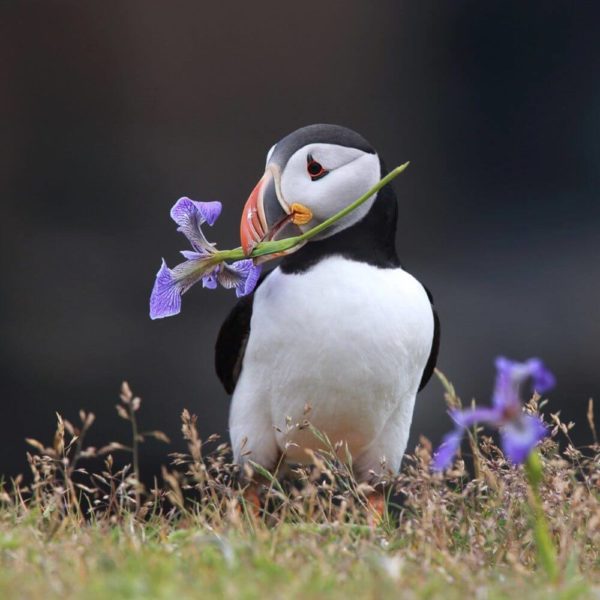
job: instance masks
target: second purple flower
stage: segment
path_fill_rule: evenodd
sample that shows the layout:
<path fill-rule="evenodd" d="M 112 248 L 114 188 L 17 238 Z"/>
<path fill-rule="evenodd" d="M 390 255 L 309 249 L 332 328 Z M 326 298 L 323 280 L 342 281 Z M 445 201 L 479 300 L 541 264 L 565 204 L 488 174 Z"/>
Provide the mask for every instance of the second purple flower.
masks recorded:
<path fill-rule="evenodd" d="M 547 430 L 539 418 L 525 413 L 521 404 L 520 393 L 521 388 L 526 381 L 531 379 L 535 391 L 542 393 L 552 388 L 555 384 L 555 378 L 539 359 L 533 358 L 521 363 L 513 361 L 500 356 L 496 361 L 497 373 L 492 406 L 461 410 L 451 410 L 449 414 L 457 426 L 444 437 L 440 447 L 434 456 L 433 466 L 434 470 L 443 470 L 450 465 L 454 456 L 458 452 L 465 429 L 477 423 L 482 423 L 500 431 L 502 450 L 512 462 L 519 464 L 524 462 L 537 443 L 547 435 Z"/>

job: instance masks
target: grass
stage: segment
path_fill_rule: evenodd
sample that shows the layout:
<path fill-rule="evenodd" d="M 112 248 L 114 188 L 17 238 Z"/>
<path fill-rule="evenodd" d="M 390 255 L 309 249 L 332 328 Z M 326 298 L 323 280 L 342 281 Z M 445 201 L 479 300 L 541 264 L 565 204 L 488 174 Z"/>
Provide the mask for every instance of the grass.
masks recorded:
<path fill-rule="evenodd" d="M 531 598 L 557 598 L 580 597 L 587 591 L 591 597 L 592 583 L 574 572 L 558 587 L 549 586 L 541 577 L 517 570 L 507 565 L 491 567 L 483 565 L 473 570 L 435 551 L 425 558 L 414 554 L 397 541 L 376 533 L 347 526 L 281 526 L 275 531 L 262 530 L 255 532 L 230 531 L 219 534 L 189 527 L 183 529 L 169 528 L 160 523 L 143 526 L 66 528 L 49 543 L 36 530 L 36 523 L 3 532 L 0 544 L 4 566 L 0 575 L 2 598 L 195 598 L 199 597 L 264 598 L 330 597 L 335 598 L 430 597 L 459 598 L 481 596 L 502 597 L 525 590 Z"/>
<path fill-rule="evenodd" d="M 365 496 L 370 490 L 354 480 L 350 465 L 338 459 L 340 449 L 317 431 L 325 448 L 314 456 L 313 465 L 296 469 L 296 485 L 261 472 L 266 510 L 258 516 L 246 508 L 236 466 L 231 464 L 227 447 L 215 439 L 199 440 L 194 417 L 184 410 L 181 430 L 189 451 L 171 455 L 172 466 L 155 485 L 146 489 L 138 479 L 140 441 L 149 435 L 167 442 L 163 433 L 139 429 L 140 402 L 124 384 L 117 412 L 132 424 L 132 440 L 127 444 L 113 442 L 100 449 L 86 446 L 85 437 L 95 418 L 83 412 L 78 427 L 60 417 L 51 447 L 30 439 L 31 482 L 20 477 L 5 483 L 0 494 L 0 598 L 270 598 L 502 598 L 526 593 L 529 598 L 600 598 L 600 458 L 591 409 L 588 416 L 593 444 L 577 450 L 570 440 L 571 424 L 562 423 L 559 415 L 549 415 L 552 434 L 541 446 L 544 475 L 540 497 L 559 556 L 560 579 L 551 583 L 537 564 L 526 481 L 522 469 L 509 466 L 492 440 L 473 430 L 468 441 L 474 476 L 469 475 L 461 458 L 444 476 L 430 472 L 431 446 L 423 439 L 397 476 L 389 474 L 380 481 L 395 494 L 392 509 L 380 523 L 368 509 Z M 447 401 L 451 406 L 461 403 L 447 383 Z M 542 405 L 535 396 L 526 409 L 537 413 Z"/>

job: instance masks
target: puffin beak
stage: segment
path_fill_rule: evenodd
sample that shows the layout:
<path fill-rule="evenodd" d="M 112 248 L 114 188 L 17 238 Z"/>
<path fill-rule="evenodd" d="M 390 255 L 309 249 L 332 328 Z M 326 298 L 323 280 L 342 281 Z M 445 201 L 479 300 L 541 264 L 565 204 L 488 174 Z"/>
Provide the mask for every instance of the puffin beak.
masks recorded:
<path fill-rule="evenodd" d="M 244 207 L 240 225 L 240 240 L 245 256 L 249 256 L 259 242 L 266 240 L 272 240 L 285 229 L 288 235 L 295 235 L 301 231 L 291 231 L 289 226 L 307 224 L 312 218 L 312 212 L 305 206 L 295 203 L 290 206 L 284 200 L 279 188 L 279 168 L 275 165 L 269 165 L 265 173 L 253 189 Z M 289 251 L 275 255 L 260 257 L 256 262 L 263 262 L 298 249 L 294 248 Z"/>
<path fill-rule="evenodd" d="M 265 238 L 268 230 L 264 209 L 264 191 L 269 182 L 269 173 L 266 172 L 254 188 L 245 204 L 240 225 L 240 233 L 241 245 L 245 255 L 249 256 L 257 244 Z"/>

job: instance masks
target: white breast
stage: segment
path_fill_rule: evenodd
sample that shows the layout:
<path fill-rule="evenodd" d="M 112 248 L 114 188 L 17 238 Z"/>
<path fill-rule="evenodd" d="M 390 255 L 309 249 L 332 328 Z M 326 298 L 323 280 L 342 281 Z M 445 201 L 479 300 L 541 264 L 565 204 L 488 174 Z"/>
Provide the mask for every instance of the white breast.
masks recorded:
<path fill-rule="evenodd" d="M 271 467 L 290 440 L 302 447 L 314 447 L 318 445 L 310 431 L 286 427 L 286 422 L 297 423 L 305 419 L 305 406 L 311 408 L 308 418 L 315 427 L 327 433 L 332 442 L 345 440 L 355 458 L 364 456 L 365 468 L 373 468 L 381 457 L 373 455 L 379 452 L 398 465 L 406 445 L 417 389 L 431 349 L 434 325 L 431 305 L 421 284 L 402 269 L 383 269 L 337 257 L 329 257 L 302 274 L 284 274 L 278 269 L 272 272 L 257 290 L 254 301 L 250 335 L 239 380 L 233 397 L 230 424 L 232 442 L 237 461 L 245 455 L 267 467 Z M 287 457 L 300 461 L 305 455 L 300 449 L 288 445 Z"/>

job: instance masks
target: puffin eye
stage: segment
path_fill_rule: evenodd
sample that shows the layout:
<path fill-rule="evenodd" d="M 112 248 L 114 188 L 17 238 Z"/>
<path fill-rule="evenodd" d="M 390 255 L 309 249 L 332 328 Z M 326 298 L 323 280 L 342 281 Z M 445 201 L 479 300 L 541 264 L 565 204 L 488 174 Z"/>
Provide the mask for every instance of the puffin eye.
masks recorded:
<path fill-rule="evenodd" d="M 327 175 L 329 171 L 328 171 L 318 162 L 314 160 L 310 154 L 307 157 L 307 171 L 312 181 L 315 181 Z"/>

